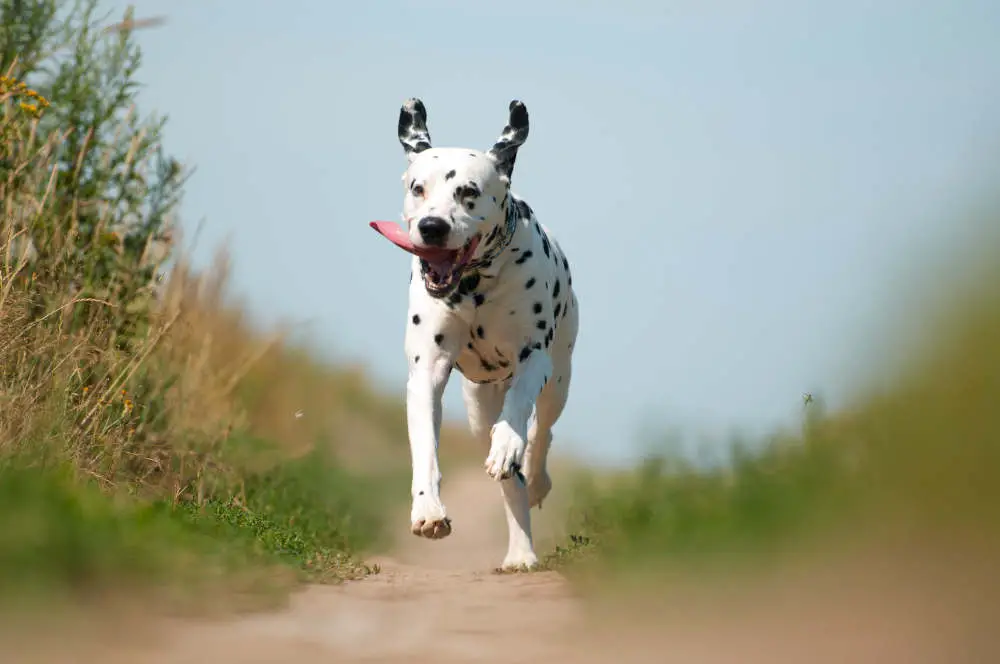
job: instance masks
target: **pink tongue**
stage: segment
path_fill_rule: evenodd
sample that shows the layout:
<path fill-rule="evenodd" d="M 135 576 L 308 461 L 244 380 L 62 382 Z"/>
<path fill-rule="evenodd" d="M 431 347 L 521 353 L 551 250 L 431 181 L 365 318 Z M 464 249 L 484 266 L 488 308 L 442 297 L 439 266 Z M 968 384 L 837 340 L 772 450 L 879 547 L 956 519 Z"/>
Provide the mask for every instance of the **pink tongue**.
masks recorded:
<path fill-rule="evenodd" d="M 452 250 L 433 248 L 417 248 L 410 240 L 407 232 L 396 223 L 388 221 L 371 221 L 370 226 L 397 246 L 410 253 L 418 256 L 430 262 L 440 263 L 446 262 L 455 254 Z"/>

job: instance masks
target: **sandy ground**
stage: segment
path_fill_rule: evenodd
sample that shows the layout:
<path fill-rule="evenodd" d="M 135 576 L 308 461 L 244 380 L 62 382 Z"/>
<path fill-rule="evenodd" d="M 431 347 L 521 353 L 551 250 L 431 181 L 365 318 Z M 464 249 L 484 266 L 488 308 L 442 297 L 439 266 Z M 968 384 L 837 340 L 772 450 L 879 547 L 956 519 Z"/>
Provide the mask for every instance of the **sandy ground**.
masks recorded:
<path fill-rule="evenodd" d="M 312 586 L 295 595 L 286 609 L 222 620 L 175 621 L 153 625 L 125 620 L 84 635 L 55 634 L 30 652 L 22 649 L 0 661 L 23 663 L 86 662 L 152 664 L 216 664 L 352 662 L 401 663 L 572 661 L 578 664 L 605 662 L 712 664 L 895 664 L 1000 662 L 1000 649 L 988 617 L 998 615 L 989 605 L 969 611 L 976 594 L 949 595 L 940 584 L 911 583 L 921 570 L 909 574 L 892 565 L 784 575 L 743 592 L 710 593 L 678 589 L 655 609 L 622 600 L 591 613 L 556 572 L 497 576 L 491 572 L 505 552 L 505 527 L 498 487 L 477 470 L 452 474 L 443 488 L 455 528 L 451 538 L 431 542 L 408 535 L 406 514 L 399 515 L 401 537 L 392 556 L 380 559 L 381 574 L 340 586 Z M 951 578 L 945 587 L 964 589 Z"/>

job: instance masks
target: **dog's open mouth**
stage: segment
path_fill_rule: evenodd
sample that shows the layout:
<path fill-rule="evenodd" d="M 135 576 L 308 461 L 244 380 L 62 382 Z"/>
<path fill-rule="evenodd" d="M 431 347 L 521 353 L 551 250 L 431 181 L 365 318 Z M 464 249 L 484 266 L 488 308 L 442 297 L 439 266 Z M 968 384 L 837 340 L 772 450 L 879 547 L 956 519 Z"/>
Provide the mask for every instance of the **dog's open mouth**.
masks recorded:
<path fill-rule="evenodd" d="M 445 295 L 456 285 L 464 269 L 468 264 L 477 248 L 481 238 L 477 235 L 470 239 L 463 247 L 454 250 L 429 247 L 417 247 L 411 242 L 407 233 L 396 223 L 385 221 L 372 221 L 370 226 L 402 249 L 420 258 L 425 285 L 429 293 L 437 297 Z"/>
<path fill-rule="evenodd" d="M 438 250 L 432 253 L 423 251 L 414 253 L 420 257 L 425 286 L 432 295 L 444 295 L 454 287 L 466 266 L 473 255 L 479 243 L 479 235 L 472 237 L 462 248 L 455 250 Z"/>

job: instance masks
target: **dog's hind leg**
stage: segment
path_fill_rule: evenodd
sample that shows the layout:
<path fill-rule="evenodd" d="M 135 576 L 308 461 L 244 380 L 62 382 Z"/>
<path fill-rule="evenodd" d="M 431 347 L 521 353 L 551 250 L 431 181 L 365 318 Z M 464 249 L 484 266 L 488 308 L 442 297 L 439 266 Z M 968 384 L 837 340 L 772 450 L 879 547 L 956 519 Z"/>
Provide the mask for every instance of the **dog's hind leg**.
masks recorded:
<path fill-rule="evenodd" d="M 536 402 L 534 414 L 528 434 L 528 446 L 525 458 L 525 473 L 530 507 L 540 507 L 552 488 L 552 482 L 547 469 L 547 459 L 552 440 L 552 428 L 561 415 L 567 402 L 572 374 L 572 355 L 577 333 L 577 307 L 573 305 L 557 334 L 551 349 L 552 365 L 552 377 L 544 387 Z"/>
<path fill-rule="evenodd" d="M 528 447 L 525 457 L 525 473 L 530 507 L 540 507 L 552 488 L 552 482 L 547 470 L 547 459 L 552 440 L 552 428 L 561 415 L 567 402 L 571 376 L 571 365 L 568 353 L 564 360 L 553 353 L 553 377 L 542 391 L 536 403 L 533 419 L 528 434 Z"/>

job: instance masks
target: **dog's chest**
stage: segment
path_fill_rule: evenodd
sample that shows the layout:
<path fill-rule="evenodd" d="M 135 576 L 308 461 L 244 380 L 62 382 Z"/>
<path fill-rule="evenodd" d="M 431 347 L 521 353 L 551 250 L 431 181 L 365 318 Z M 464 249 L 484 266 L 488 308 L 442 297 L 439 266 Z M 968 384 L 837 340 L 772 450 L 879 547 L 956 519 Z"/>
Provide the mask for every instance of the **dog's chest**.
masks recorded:
<path fill-rule="evenodd" d="M 517 311 L 504 300 L 496 298 L 498 294 L 493 292 L 489 301 L 475 308 L 458 356 L 457 368 L 467 378 L 476 382 L 499 382 L 511 377 L 517 364 L 518 350 L 526 341 L 522 323 L 512 311 Z"/>
<path fill-rule="evenodd" d="M 546 260 L 545 253 L 539 246 L 538 252 L 522 261 L 512 260 L 490 285 L 490 289 L 481 291 L 480 297 L 460 306 L 462 318 L 469 321 L 456 366 L 465 377 L 476 382 L 497 382 L 511 378 L 519 362 L 531 351 L 548 348 L 556 333 L 563 310 L 559 303 L 571 296 L 562 260 Z M 520 246 L 520 255 L 527 253 L 532 244 L 526 243 Z"/>

